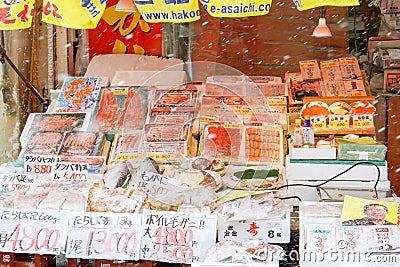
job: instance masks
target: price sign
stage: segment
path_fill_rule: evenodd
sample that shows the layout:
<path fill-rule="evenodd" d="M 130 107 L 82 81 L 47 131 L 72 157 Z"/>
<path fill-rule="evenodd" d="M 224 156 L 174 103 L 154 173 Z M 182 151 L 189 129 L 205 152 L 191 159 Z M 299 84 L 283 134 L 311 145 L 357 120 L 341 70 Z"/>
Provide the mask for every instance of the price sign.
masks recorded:
<path fill-rule="evenodd" d="M 141 214 L 113 213 L 75 213 L 70 217 L 68 233 L 68 239 L 66 249 L 66 257 L 71 258 L 104 259 L 129 260 L 139 260 L 141 221 Z"/>
<path fill-rule="evenodd" d="M 350 116 L 346 115 L 330 115 L 329 118 L 329 127 L 332 128 L 349 128 L 350 124 Z"/>
<path fill-rule="evenodd" d="M 234 111 L 235 114 L 253 114 L 253 110 L 252 112 L 251 108 L 235 108 Z"/>
<path fill-rule="evenodd" d="M 372 120 L 354 120 L 353 123 L 353 127 L 356 128 L 366 128 L 373 127 L 374 125 Z"/>
<path fill-rule="evenodd" d="M 61 161 L 60 157 L 56 156 L 35 155 L 33 154 L 26 154 L 24 157 L 24 172 L 28 174 L 45 175 L 51 175 L 51 174 L 53 170 L 53 165 L 55 162 L 59 162 Z"/>
<path fill-rule="evenodd" d="M 67 227 L 68 215 L 66 212 L 31 210 L 0 209 L 0 219 L 1 223 L 0 238 L 0 251 L 5 252 L 21 253 L 44 254 L 51 254 L 56 255 L 60 254 L 61 248 L 65 243 L 66 237 L 64 234 Z"/>
<path fill-rule="evenodd" d="M 268 219 L 247 220 L 235 221 L 228 221 L 220 225 L 218 229 L 218 241 L 229 240 L 240 241 L 244 241 L 250 239 L 259 239 L 271 243 L 288 243 L 290 240 L 290 211 L 286 211 L 279 217 Z"/>
<path fill-rule="evenodd" d="M 310 120 L 313 127 L 313 128 L 317 129 L 326 128 L 327 126 L 326 122 L 326 118 L 323 116 L 314 116 L 316 117 L 311 117 Z"/>
<path fill-rule="evenodd" d="M 14 173 L 10 174 L 0 174 L 0 192 L 3 193 L 7 193 L 15 191 L 26 190 L 28 190 L 32 184 L 33 184 L 36 178 L 36 175 L 28 174 L 21 174 Z"/>
<path fill-rule="evenodd" d="M 86 163 L 61 162 L 60 162 L 56 162 L 53 167 L 52 170 L 52 177 L 54 180 L 63 181 L 84 181 L 88 179 L 88 164 Z"/>
<path fill-rule="evenodd" d="M 143 216 L 140 255 L 141 259 L 169 262 L 184 263 L 189 263 L 199 261 L 204 261 L 206 255 L 209 249 L 215 244 L 216 234 L 216 215 L 210 215 L 191 213 L 150 211 L 144 211 Z"/>

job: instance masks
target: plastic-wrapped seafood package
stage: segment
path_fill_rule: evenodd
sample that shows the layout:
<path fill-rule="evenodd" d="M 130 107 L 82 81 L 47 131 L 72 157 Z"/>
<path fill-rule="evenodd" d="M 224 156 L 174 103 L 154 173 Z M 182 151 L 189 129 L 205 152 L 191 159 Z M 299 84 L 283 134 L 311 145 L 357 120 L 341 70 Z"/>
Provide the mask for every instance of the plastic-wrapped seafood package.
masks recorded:
<path fill-rule="evenodd" d="M 52 155 L 57 155 L 60 150 L 63 138 L 63 132 L 53 131 L 35 131 L 37 132 L 32 132 L 29 136 L 24 149 L 20 152 L 19 158 L 22 159 L 25 154 L 29 154 Z"/>
<path fill-rule="evenodd" d="M 83 192 L 76 190 L 68 190 L 67 192 L 66 199 L 63 204 L 62 203 L 61 210 L 63 210 L 73 212 L 83 212 L 87 211 L 87 203 L 88 199 L 87 198 L 87 193 L 86 196 Z"/>
<path fill-rule="evenodd" d="M 62 192 L 57 190 L 51 190 L 47 195 L 39 204 L 37 208 L 39 209 L 50 210 L 59 210 L 63 204 L 66 200 L 66 192 Z"/>
<path fill-rule="evenodd" d="M 48 193 L 49 192 L 43 192 L 41 193 L 36 193 L 20 195 L 18 194 L 14 196 L 13 201 L 13 208 L 20 209 L 24 208 L 29 209 L 37 209 L 40 203 L 47 197 Z"/>
<path fill-rule="evenodd" d="M 140 189 L 136 189 L 133 187 L 122 188 L 108 189 L 103 189 L 97 184 L 95 184 L 89 193 L 89 197 L 88 202 L 90 211 L 97 212 L 136 213 L 140 212 L 147 199 L 147 195 Z"/>
<path fill-rule="evenodd" d="M 111 87 L 103 89 L 101 98 L 98 106 L 96 110 L 92 124 L 93 129 L 101 131 L 110 131 L 121 130 L 128 131 L 142 129 L 147 115 L 148 97 L 148 88 L 146 87 L 137 88 L 131 87 Z"/>
<path fill-rule="evenodd" d="M 100 132 L 88 132 L 70 131 L 65 133 L 65 137 L 62 143 L 60 150 L 59 155 L 64 156 L 72 156 L 76 155 L 83 156 L 96 156 L 100 155 L 100 154 L 104 140 L 104 134 Z"/>
<path fill-rule="evenodd" d="M 135 131 L 131 132 L 124 132 L 115 134 L 114 140 L 113 141 L 111 150 L 108 161 L 109 164 L 115 161 L 130 160 L 141 160 L 144 156 L 143 144 L 142 139 L 143 141 L 143 131 Z"/>
<path fill-rule="evenodd" d="M 90 112 L 72 112 L 70 113 L 31 113 L 28 118 L 24 128 L 21 134 L 20 139 L 23 146 L 26 142 L 28 138 L 30 133 L 36 131 L 77 131 L 86 130 L 90 122 Z"/>
<path fill-rule="evenodd" d="M 224 263 L 233 263 L 249 265 L 254 266 L 259 266 L 270 267 L 279 265 L 279 261 L 284 254 L 283 249 L 279 246 L 266 243 L 264 241 L 255 239 L 245 242 L 225 241 L 219 242 L 212 248 L 209 251 L 204 262 L 215 263 L 221 262 Z"/>

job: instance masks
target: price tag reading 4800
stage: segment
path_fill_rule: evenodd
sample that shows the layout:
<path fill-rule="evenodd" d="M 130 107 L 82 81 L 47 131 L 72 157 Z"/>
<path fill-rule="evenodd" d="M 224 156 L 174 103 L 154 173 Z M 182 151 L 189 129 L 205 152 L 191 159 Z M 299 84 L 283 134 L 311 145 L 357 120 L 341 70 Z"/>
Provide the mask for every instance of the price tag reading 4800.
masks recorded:
<path fill-rule="evenodd" d="M 57 255 L 61 253 L 61 248 L 65 242 L 66 236 L 62 234 L 66 231 L 68 214 L 66 212 L 48 211 L 14 210 L 16 209 L 0 209 L 0 222 L 1 226 L 0 239 L 0 251 L 20 253 L 47 254 L 52 254 Z"/>

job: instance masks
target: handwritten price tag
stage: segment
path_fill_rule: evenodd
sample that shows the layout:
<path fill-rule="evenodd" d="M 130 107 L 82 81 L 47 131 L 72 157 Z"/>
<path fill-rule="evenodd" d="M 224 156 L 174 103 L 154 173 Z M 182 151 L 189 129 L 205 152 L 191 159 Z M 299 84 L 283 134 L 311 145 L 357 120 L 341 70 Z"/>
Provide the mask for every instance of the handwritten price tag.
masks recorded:
<path fill-rule="evenodd" d="M 70 226 L 68 232 L 68 240 L 66 250 L 66 256 L 69 258 L 108 259 L 125 260 L 139 260 L 141 221 L 141 214 L 126 214 L 104 213 L 75 213 L 70 219 Z"/>
<path fill-rule="evenodd" d="M 0 174 L 0 191 L 3 193 L 8 193 L 10 192 L 29 189 L 36 179 L 36 175 L 28 174 L 21 174 L 13 173 L 11 174 Z"/>
<path fill-rule="evenodd" d="M 145 211 L 143 214 L 140 258 L 144 259 L 168 262 L 190 263 L 204 260 L 207 252 L 215 243 L 216 233 L 216 216 L 212 215 L 208 215 L 191 213 L 165 212 Z"/>
<path fill-rule="evenodd" d="M 29 174 L 44 175 L 51 175 L 53 163 L 61 161 L 60 157 L 56 156 L 46 156 L 42 155 L 26 154 L 24 157 L 24 172 Z"/>
<path fill-rule="evenodd" d="M 88 179 L 88 164 L 86 163 L 61 162 L 60 162 L 55 162 L 52 171 L 53 169 L 52 174 L 53 180 L 64 181 L 84 181 Z"/>
<path fill-rule="evenodd" d="M 68 214 L 63 212 L 49 211 L 14 210 L 12 209 L 0 209 L 0 218 L 2 227 L 0 233 L 0 251 L 7 252 L 42 254 L 51 254 L 56 255 L 60 254 L 61 248 L 65 244 L 66 237 L 63 233 L 65 232 L 68 220 L 67 221 Z"/>

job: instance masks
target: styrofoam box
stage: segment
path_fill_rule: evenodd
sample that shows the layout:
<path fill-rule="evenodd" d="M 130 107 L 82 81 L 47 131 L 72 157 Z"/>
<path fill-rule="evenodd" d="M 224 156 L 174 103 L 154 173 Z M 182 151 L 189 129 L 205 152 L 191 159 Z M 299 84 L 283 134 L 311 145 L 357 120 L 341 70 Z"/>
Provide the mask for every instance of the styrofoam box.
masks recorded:
<path fill-rule="evenodd" d="M 375 181 L 331 181 L 326 184 L 320 187 L 319 191 L 316 187 L 298 186 L 289 186 L 288 188 L 291 194 L 298 196 L 304 201 L 334 200 L 341 201 L 343 200 L 345 195 L 349 195 L 355 197 L 366 199 L 376 200 L 375 192 L 374 189 Z M 386 180 L 387 181 L 380 181 L 377 186 L 378 198 L 383 198 L 388 196 L 390 192 L 390 181 Z M 321 181 L 299 180 L 292 180 L 288 179 L 287 181 L 288 185 L 295 184 L 316 185 L 321 183 Z"/>
<path fill-rule="evenodd" d="M 352 167 L 352 165 L 358 163 L 355 161 L 335 161 L 336 163 L 330 160 L 325 161 L 323 160 L 310 160 L 299 162 L 293 162 L 288 155 L 286 157 L 286 176 L 288 180 L 318 180 L 323 181 L 329 179 L 338 174 Z M 376 181 L 378 174 L 377 168 L 373 165 L 369 164 L 362 164 L 354 167 L 341 175 L 335 179 L 336 181 L 340 180 L 351 181 Z M 380 173 L 380 181 L 384 181 L 388 180 L 387 167 L 387 161 L 382 162 L 373 162 L 382 165 L 378 166 Z"/>
<path fill-rule="evenodd" d="M 336 159 L 336 148 L 303 148 L 291 147 L 291 159 Z"/>

